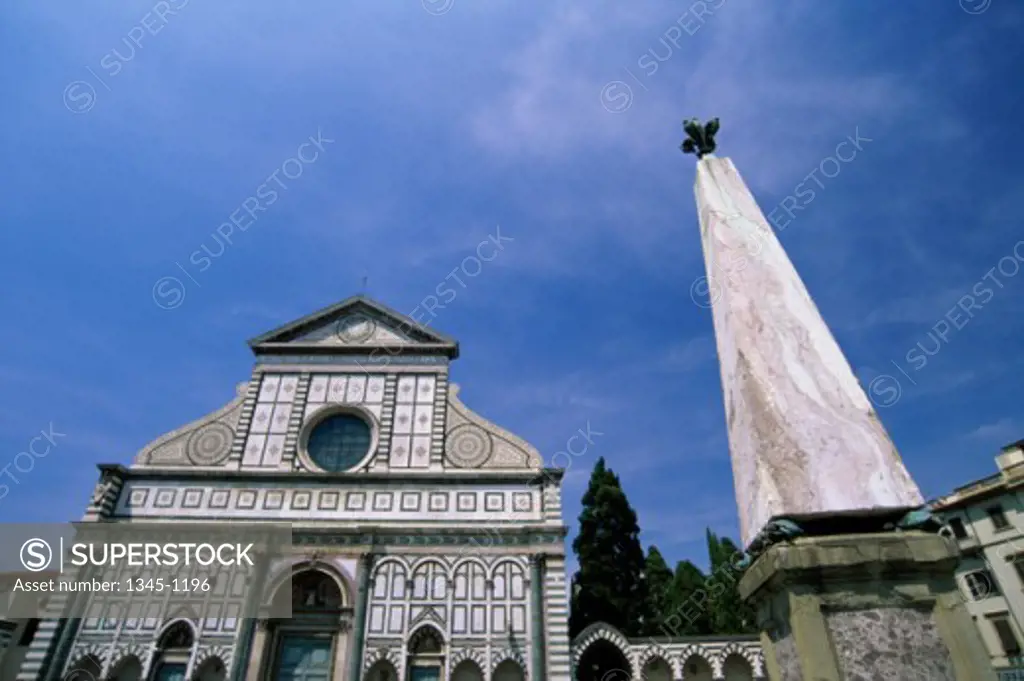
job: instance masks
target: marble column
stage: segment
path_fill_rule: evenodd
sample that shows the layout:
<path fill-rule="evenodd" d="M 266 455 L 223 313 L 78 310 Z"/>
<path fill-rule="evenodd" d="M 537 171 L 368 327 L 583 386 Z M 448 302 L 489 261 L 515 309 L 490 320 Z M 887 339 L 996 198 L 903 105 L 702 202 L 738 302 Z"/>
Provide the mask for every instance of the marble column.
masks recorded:
<path fill-rule="evenodd" d="M 995 680 L 986 650 L 957 593 L 952 574 L 959 556 L 953 542 L 921 529 L 894 530 L 907 513 L 922 506 L 924 500 L 814 302 L 731 160 L 707 155 L 698 161 L 695 189 L 725 404 L 727 430 L 743 544 L 757 555 L 739 583 L 740 592 L 757 610 L 768 669 L 775 681 L 850 681 L 874 678 L 931 681 Z"/>

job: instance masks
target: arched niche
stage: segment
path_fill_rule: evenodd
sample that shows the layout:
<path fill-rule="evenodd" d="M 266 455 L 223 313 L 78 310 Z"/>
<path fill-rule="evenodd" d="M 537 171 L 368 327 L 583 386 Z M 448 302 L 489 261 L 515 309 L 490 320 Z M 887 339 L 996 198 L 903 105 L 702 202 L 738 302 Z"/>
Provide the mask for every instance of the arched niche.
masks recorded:
<path fill-rule="evenodd" d="M 363 681 L 398 681 L 398 676 L 397 670 L 391 662 L 385 659 L 381 659 L 376 662 L 368 669 L 363 678 Z"/>
<path fill-rule="evenodd" d="M 723 672 L 725 681 L 753 681 L 753 671 L 749 662 L 743 657 L 736 652 L 727 656 L 723 663 Z"/>
<path fill-rule="evenodd" d="M 713 674 L 713 670 L 708 660 L 696 653 L 689 656 L 683 663 L 682 667 L 684 681 L 710 681 L 714 678 Z"/>
<path fill-rule="evenodd" d="M 577 666 L 576 677 L 577 681 L 627 681 L 634 678 L 632 667 L 624 651 L 606 638 L 598 638 L 587 646 L 580 656 Z"/>
<path fill-rule="evenodd" d="M 525 681 L 525 672 L 517 661 L 510 659 L 506 659 L 496 666 L 492 676 L 492 681 Z"/>
<path fill-rule="evenodd" d="M 451 674 L 451 681 L 484 681 L 483 671 L 476 662 L 470 659 L 466 659 L 459 663 L 453 670 Z"/>

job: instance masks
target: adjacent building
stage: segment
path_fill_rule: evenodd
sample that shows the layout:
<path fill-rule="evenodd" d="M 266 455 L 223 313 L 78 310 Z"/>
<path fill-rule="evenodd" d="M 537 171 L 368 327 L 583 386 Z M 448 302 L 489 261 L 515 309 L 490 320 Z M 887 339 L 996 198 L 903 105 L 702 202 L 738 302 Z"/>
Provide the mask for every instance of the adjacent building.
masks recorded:
<path fill-rule="evenodd" d="M 955 489 L 952 493 L 936 501 L 932 506 L 947 523 L 942 532 L 957 541 L 963 555 L 956 575 L 965 602 L 979 629 L 996 669 L 1024 668 L 1021 659 L 1024 652 L 1024 526 L 1024 440 L 1006 446 L 996 458 L 998 473 Z"/>
<path fill-rule="evenodd" d="M 150 591 L 131 612 L 116 594 L 95 601 L 80 594 L 54 593 L 40 622 L 22 624 L 10 635 L 19 642 L 17 681 L 391 681 L 570 681 L 591 646 L 610 646 L 622 653 L 624 676 L 642 673 L 661 679 L 749 679 L 762 677 L 764 666 L 757 638 L 633 641 L 604 625 L 595 625 L 570 644 L 560 469 L 545 468 L 541 454 L 531 445 L 468 408 L 449 379 L 450 363 L 460 355 L 458 343 L 372 300 L 356 296 L 250 340 L 256 361 L 251 375 L 224 407 L 153 441 L 136 455 L 132 465 L 104 464 L 84 517 L 86 523 L 161 523 L 173 529 L 210 521 L 226 527 L 281 522 L 291 525 L 294 540 L 256 577 L 230 573 L 190 600 Z M 291 596 L 291 617 L 269 617 L 260 607 Z M 63 613 L 81 611 L 82 617 L 62 618 Z"/>

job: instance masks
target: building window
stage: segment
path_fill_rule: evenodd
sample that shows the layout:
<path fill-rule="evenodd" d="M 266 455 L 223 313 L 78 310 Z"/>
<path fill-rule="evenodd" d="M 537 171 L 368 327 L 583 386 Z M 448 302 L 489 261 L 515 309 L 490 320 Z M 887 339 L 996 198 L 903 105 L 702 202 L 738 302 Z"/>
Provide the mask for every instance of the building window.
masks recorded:
<path fill-rule="evenodd" d="M 1021 653 L 1021 648 L 1013 629 L 1006 615 L 998 615 L 989 618 L 992 624 L 1000 641 L 1005 657 L 1011 657 L 1019 656 Z"/>
<path fill-rule="evenodd" d="M 964 580 L 972 600 L 976 601 L 985 599 L 999 594 L 995 584 L 995 582 L 988 570 L 978 570 L 965 574 Z"/>
<path fill-rule="evenodd" d="M 1005 515 L 1003 508 L 998 504 L 987 509 L 987 512 L 993 523 L 995 530 L 999 531 L 1010 528 L 1010 524 Z"/>
<path fill-rule="evenodd" d="M 961 540 L 968 538 L 968 534 L 964 526 L 963 521 L 959 518 L 953 518 L 949 520 L 948 525 L 953 534 L 956 539 Z"/>
<path fill-rule="evenodd" d="M 316 425 L 310 433 L 306 449 L 310 458 L 317 466 L 328 472 L 341 472 L 349 470 L 359 464 L 368 453 L 371 445 L 372 435 L 370 427 L 361 417 L 348 413 L 331 415 Z"/>

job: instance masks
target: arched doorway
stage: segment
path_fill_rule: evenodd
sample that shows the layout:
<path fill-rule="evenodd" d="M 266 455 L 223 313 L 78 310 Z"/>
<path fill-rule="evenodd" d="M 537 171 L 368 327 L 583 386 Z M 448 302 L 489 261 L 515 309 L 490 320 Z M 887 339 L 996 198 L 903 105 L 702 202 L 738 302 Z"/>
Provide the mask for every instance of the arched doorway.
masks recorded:
<path fill-rule="evenodd" d="M 693 654 L 683 663 L 683 677 L 684 681 L 712 681 L 713 677 L 713 671 L 708 661 L 697 654 Z"/>
<path fill-rule="evenodd" d="M 294 573 L 289 581 L 279 587 L 274 597 L 275 605 L 283 607 L 283 600 L 291 598 L 291 619 L 273 619 L 269 624 L 273 638 L 273 653 L 270 678 L 276 681 L 328 681 L 333 678 L 336 655 L 343 614 L 346 604 L 341 588 L 335 578 L 320 570 L 310 568 Z"/>
<path fill-rule="evenodd" d="M 624 653 L 616 645 L 603 638 L 595 641 L 587 647 L 582 654 L 578 663 L 576 677 L 578 681 L 628 681 L 633 678 L 632 668 Z"/>
<path fill-rule="evenodd" d="M 133 655 L 125 658 L 118 662 L 108 676 L 108 681 L 140 681 L 142 674 L 142 665 L 139 659 Z"/>
<path fill-rule="evenodd" d="M 439 681 L 443 678 L 442 670 L 444 666 L 444 640 L 440 633 L 434 627 L 427 625 L 416 630 L 410 638 L 408 646 L 408 652 L 409 668 L 407 677 L 409 681 Z"/>
<path fill-rule="evenodd" d="M 102 668 L 102 664 L 99 658 L 91 654 L 85 656 L 69 667 L 68 673 L 62 679 L 62 681 L 96 681 L 99 677 Z"/>
<path fill-rule="evenodd" d="M 723 673 L 726 681 L 753 681 L 753 672 L 751 666 L 748 661 L 739 654 L 733 653 L 726 658 L 723 665 Z"/>
<path fill-rule="evenodd" d="M 472 660 L 467 659 L 458 664 L 453 671 L 451 677 L 451 681 L 483 681 L 483 673 L 480 667 Z"/>
<path fill-rule="evenodd" d="M 188 622 L 180 620 L 168 627 L 158 639 L 157 648 L 154 658 L 150 678 L 154 681 L 184 681 L 195 640 L 192 627 Z"/>
<path fill-rule="evenodd" d="M 525 681 L 525 677 L 522 667 L 515 661 L 510 659 L 506 659 L 499 664 L 495 669 L 493 674 L 492 681 Z"/>

